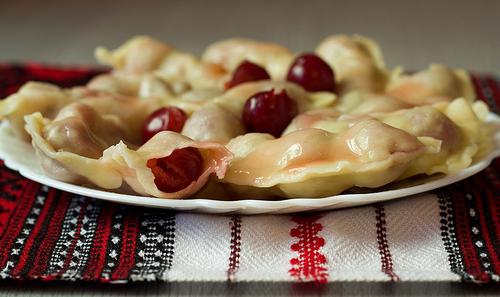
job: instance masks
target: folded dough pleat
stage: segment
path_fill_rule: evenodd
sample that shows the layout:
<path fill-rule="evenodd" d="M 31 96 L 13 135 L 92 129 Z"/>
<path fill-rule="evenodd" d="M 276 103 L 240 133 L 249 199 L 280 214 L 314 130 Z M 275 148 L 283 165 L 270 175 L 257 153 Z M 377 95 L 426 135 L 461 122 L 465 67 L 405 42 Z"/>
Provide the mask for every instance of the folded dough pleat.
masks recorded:
<path fill-rule="evenodd" d="M 404 171 L 410 162 L 424 152 L 425 148 L 415 137 L 406 132 L 372 119 L 357 122 L 347 130 L 339 134 L 335 134 L 319 129 L 307 129 L 296 131 L 276 139 L 264 134 L 246 134 L 231 141 L 226 147 L 237 156 L 231 163 L 223 181 L 229 184 L 230 188 L 244 196 L 257 197 L 264 195 L 275 195 L 289 197 L 321 197 L 337 194 L 344 190 L 354 186 L 375 188 L 396 180 Z"/>
<path fill-rule="evenodd" d="M 137 150 L 132 149 L 122 142 L 107 149 L 104 153 L 103 160 L 110 162 L 121 174 L 126 183 L 136 192 L 143 195 L 150 195 L 155 197 L 172 199 L 189 197 L 199 191 L 207 182 L 212 173 L 219 179 L 224 177 L 227 167 L 232 158 L 232 154 L 223 145 L 207 142 L 197 142 L 176 132 L 165 131 L 157 134 Z M 203 171 L 199 178 L 183 189 L 177 192 L 169 193 L 161 191 L 155 184 L 155 177 L 152 171 L 147 165 L 148 160 L 153 159 L 157 159 L 169 156 L 174 150 L 188 147 L 192 147 L 198 149 L 202 156 L 203 160 Z"/>
<path fill-rule="evenodd" d="M 131 132 L 129 141 L 136 143 L 141 143 L 141 129 L 145 119 L 154 111 L 166 103 L 159 98 L 149 98 L 149 100 L 140 100 L 139 98 L 119 95 L 108 92 L 92 90 L 84 87 L 78 87 L 70 89 L 63 89 L 51 84 L 30 82 L 26 84 L 16 93 L 4 100 L 0 100 L 0 120 L 5 119 L 9 122 L 12 129 L 17 136 L 24 139 L 29 140 L 31 136 L 24 130 L 24 117 L 33 113 L 38 112 L 45 118 L 52 119 L 56 117 L 62 108 L 75 102 L 82 103 L 91 107 L 98 113 L 105 115 L 112 115 L 117 117 L 122 120 L 124 127 Z"/>
<path fill-rule="evenodd" d="M 393 127 L 403 130 L 418 138 L 427 147 L 426 151 L 413 161 L 401 178 L 405 178 L 419 174 L 452 173 L 468 167 L 480 152 L 488 152 L 491 148 L 491 129 L 484 121 L 484 116 L 487 112 L 487 107 L 482 103 L 477 102 L 472 105 L 465 99 L 457 99 L 451 102 L 441 102 L 434 105 L 424 106 L 384 113 L 385 112 L 374 113 L 370 115 L 356 115 L 340 114 L 332 110 L 324 109 L 314 110 L 298 115 L 285 130 L 284 134 L 288 134 L 301 129 L 314 128 L 322 129 L 334 133 L 341 133 L 360 120 L 374 118 Z"/>
<path fill-rule="evenodd" d="M 390 125 L 406 131 L 418 137 L 427 137 L 439 141 L 439 150 L 434 152 L 428 151 L 413 162 L 402 177 L 403 178 L 423 173 L 427 174 L 442 173 L 446 174 L 453 173 L 470 166 L 480 150 L 489 150 L 491 146 L 491 132 L 486 124 L 474 110 L 473 106 L 466 100 L 462 98 L 447 102 L 442 102 L 432 106 L 425 106 L 376 116 L 382 121 Z"/>
<path fill-rule="evenodd" d="M 259 65 L 267 70 L 273 80 L 285 80 L 289 67 L 293 60 L 294 56 L 289 50 L 282 46 L 276 44 L 243 38 L 233 38 L 215 42 L 206 48 L 202 56 L 202 61 L 223 66 L 230 73 L 237 68 L 239 64 L 246 60 Z"/>
<path fill-rule="evenodd" d="M 465 70 L 457 69 L 451 69 L 444 65 L 436 64 L 431 64 L 428 69 L 409 75 L 404 74 L 402 68 L 397 68 L 392 74 L 386 90 L 387 94 L 397 98 L 411 105 L 421 105 L 432 104 L 441 101 L 450 101 L 462 97 L 471 103 L 476 97 L 473 85 L 469 76 Z"/>
<path fill-rule="evenodd" d="M 91 107 L 98 113 L 102 115 L 111 115 L 120 119 L 125 128 L 129 133 L 130 138 L 129 141 L 135 144 L 142 144 L 141 130 L 143 125 L 148 116 L 156 110 L 164 105 L 162 100 L 158 98 L 151 98 L 148 100 L 142 100 L 135 97 L 123 96 L 106 92 L 97 91 L 86 88 L 75 88 L 70 91 L 72 96 L 76 98 L 77 102 L 82 103 Z"/>
<path fill-rule="evenodd" d="M 67 95 L 63 90 L 51 84 L 34 82 L 29 82 L 24 85 L 14 94 L 3 100 L 0 100 L 0 120 L 5 119 L 9 121 L 10 125 L 16 136 L 29 141 L 29 136 L 24 129 L 24 116 L 31 114 L 35 112 L 40 112 L 44 117 L 53 118 L 62 107 L 72 101 L 72 98 Z"/>
<path fill-rule="evenodd" d="M 139 84 L 143 75 L 149 75 L 153 74 L 166 82 L 174 93 L 178 94 L 191 89 L 222 89 L 224 81 L 228 80 L 228 75 L 226 71 L 222 66 L 215 64 L 202 62 L 192 55 L 180 51 L 167 44 L 146 36 L 137 36 L 129 40 L 124 44 L 115 50 L 111 51 L 101 47 L 96 49 L 95 54 L 98 61 L 102 63 L 113 67 L 114 71 L 112 75 L 122 76 Z M 106 86 L 103 82 L 97 83 L 93 81 L 92 86 Z M 112 79 L 107 79 L 112 82 Z M 107 86 L 112 86 L 113 83 Z"/>
<path fill-rule="evenodd" d="M 169 45 L 156 40 L 150 37 L 144 36 L 137 36 L 130 39 L 118 48 L 112 51 L 107 50 L 106 48 L 100 47 L 96 48 L 95 53 L 94 53 L 97 60 L 101 63 L 112 67 L 117 70 L 132 74 L 141 74 L 152 71 L 159 67 L 164 57 L 169 53 L 174 51 L 173 47 Z"/>
<path fill-rule="evenodd" d="M 342 94 L 354 89 L 375 92 L 380 92 L 384 91 L 388 78 L 389 73 L 385 65 L 379 46 L 371 39 L 358 35 L 351 36 L 339 35 L 334 35 L 326 38 L 320 43 L 316 49 L 316 53 L 326 61 L 334 69 L 336 80 L 339 85 L 339 90 Z"/>
<path fill-rule="evenodd" d="M 204 106 L 193 113 L 186 122 L 181 133 L 197 141 L 209 141 L 224 144 L 228 142 L 235 137 L 244 134 L 246 130 L 240 118 L 234 114 L 214 103 L 209 103 Z"/>
<path fill-rule="evenodd" d="M 364 91 L 352 91 L 341 96 L 335 105 L 335 109 L 343 113 L 354 114 L 363 114 L 370 115 L 376 113 L 385 113 L 413 107 L 413 105 L 407 103 L 395 97 L 384 94 L 380 94 Z"/>
<path fill-rule="evenodd" d="M 53 121 L 44 117 L 38 112 L 25 117 L 27 131 L 31 137 L 33 146 L 44 170 L 49 176 L 62 181 L 78 184 L 86 184 L 90 182 L 102 188 L 109 189 L 118 189 L 122 184 L 122 178 L 120 174 L 111 164 L 100 159 L 103 151 L 121 138 L 126 132 L 121 130 L 117 118 L 101 118 L 96 112 L 92 112 L 91 108 L 80 104 L 79 109 L 72 114 L 68 111 L 65 117 Z"/>

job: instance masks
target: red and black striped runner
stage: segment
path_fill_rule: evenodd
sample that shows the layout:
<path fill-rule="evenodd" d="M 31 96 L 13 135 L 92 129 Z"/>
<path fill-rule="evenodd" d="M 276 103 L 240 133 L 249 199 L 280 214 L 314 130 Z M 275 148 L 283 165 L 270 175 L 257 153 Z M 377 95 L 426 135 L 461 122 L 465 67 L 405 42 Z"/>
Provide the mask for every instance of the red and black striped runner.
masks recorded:
<path fill-rule="evenodd" d="M 116 282 L 152 280 L 168 280 L 176 268 L 178 237 L 176 242 L 177 223 L 179 214 L 163 210 L 146 209 L 109 203 L 54 190 L 28 180 L 8 169 L 0 162 L 0 278 L 6 279 L 77 280 L 87 280 L 105 282 Z M 439 206 L 440 234 L 444 250 L 442 255 L 447 255 L 449 270 L 465 281 L 485 282 L 499 281 L 500 267 L 500 160 L 496 160 L 489 168 L 469 179 L 436 191 Z M 337 238 L 326 237 L 322 219 L 331 213 L 297 215 L 286 217 L 291 226 L 273 226 L 273 236 L 286 239 L 276 245 L 272 236 L 268 238 L 275 252 L 289 253 L 280 263 L 285 280 L 328 282 L 336 268 L 332 260 L 338 256 L 334 247 Z M 101 72 L 87 69 L 58 69 L 36 65 L 22 66 L 0 65 L 0 97 L 4 97 L 18 88 L 24 82 L 31 79 L 53 82 L 65 87 L 84 83 L 94 75 Z M 372 228 L 368 233 L 374 241 L 366 244 L 374 246 L 375 271 L 388 280 L 397 281 L 405 277 L 395 262 L 397 253 L 391 250 L 397 238 L 392 238 L 386 220 L 399 215 L 390 212 L 386 204 L 378 204 L 368 208 L 374 217 Z M 222 229 L 227 233 L 223 238 L 225 268 L 220 271 L 223 279 L 242 280 L 250 268 L 262 273 L 257 264 L 250 263 L 244 254 L 255 251 L 245 250 L 245 240 L 252 240 L 245 231 L 249 231 L 245 216 L 228 216 Z M 500 104 L 500 87 L 494 78 L 477 76 L 473 79 L 480 98 L 489 104 L 490 108 L 498 112 Z M 270 252 L 264 249 L 257 251 L 265 254 Z M 199 241 L 191 244 L 203 246 Z"/>

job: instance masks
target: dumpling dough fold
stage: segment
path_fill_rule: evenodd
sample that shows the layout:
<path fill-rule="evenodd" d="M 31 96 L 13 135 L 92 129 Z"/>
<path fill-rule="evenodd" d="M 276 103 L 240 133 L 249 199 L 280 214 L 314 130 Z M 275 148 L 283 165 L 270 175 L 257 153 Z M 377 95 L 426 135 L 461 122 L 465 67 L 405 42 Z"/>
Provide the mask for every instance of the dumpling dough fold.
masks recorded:
<path fill-rule="evenodd" d="M 213 172 L 219 179 L 223 177 L 228 164 L 233 156 L 223 145 L 206 142 L 196 142 L 175 132 L 162 132 L 157 134 L 145 144 L 136 150 L 133 146 L 125 144 L 128 137 L 119 118 L 111 115 L 107 116 L 98 115 L 90 106 L 79 103 L 75 103 L 62 110 L 57 118 L 52 121 L 42 117 L 41 113 L 35 113 L 26 117 L 26 129 L 32 138 L 32 142 L 44 170 L 47 174 L 59 180 L 77 184 L 87 184 L 91 183 L 105 189 L 121 189 L 124 180 L 136 193 L 163 198 L 184 198 L 193 195 L 205 185 Z M 166 193 L 159 190 L 154 183 L 154 176 L 150 168 L 146 164 L 149 159 L 169 156 L 176 148 L 193 147 L 199 149 L 204 161 L 204 167 L 202 175 L 187 187 L 175 193 Z"/>
<path fill-rule="evenodd" d="M 267 70 L 273 80 L 285 80 L 290 64 L 295 56 L 286 48 L 276 44 L 266 42 L 262 42 L 244 38 L 234 38 L 216 42 L 207 47 L 202 56 L 202 61 L 223 66 L 227 71 L 231 72 L 236 69 L 239 64 L 246 60 L 259 65 Z"/>
<path fill-rule="evenodd" d="M 122 130 L 123 125 L 119 124 L 119 119 L 112 117 L 102 117 L 89 107 L 83 104 L 79 104 L 75 106 L 70 106 L 64 111 L 62 116 L 53 121 L 44 117 L 38 112 L 25 117 L 27 131 L 31 137 L 33 146 L 44 170 L 48 175 L 62 181 L 79 184 L 85 184 L 90 182 L 102 188 L 109 189 L 118 189 L 122 183 L 122 178 L 120 174 L 111 164 L 100 159 L 103 151 L 108 147 L 126 137 L 126 131 Z"/>
<path fill-rule="evenodd" d="M 267 188 L 267 194 L 288 197 L 321 197 L 337 194 L 348 188 L 355 186 L 375 188 L 388 183 L 398 178 L 404 171 L 410 162 L 424 151 L 425 147 L 414 136 L 373 119 L 358 122 L 341 134 L 334 134 L 318 129 L 306 129 L 297 131 L 276 139 L 264 134 L 247 134 L 234 139 L 227 146 L 236 156 L 229 168 L 223 181 L 230 184 L 231 188 L 244 196 L 262 196 L 262 191 L 253 192 L 252 187 Z"/>
<path fill-rule="evenodd" d="M 478 153 L 491 151 L 491 129 L 484 121 L 484 116 L 488 111 L 484 103 L 478 102 L 471 104 L 466 100 L 462 98 L 449 102 L 442 102 L 427 106 L 422 106 L 390 112 L 381 112 L 370 115 L 341 114 L 333 110 L 325 109 L 314 110 L 298 115 L 285 130 L 284 134 L 288 134 L 301 129 L 316 128 L 335 133 L 341 133 L 360 120 L 373 118 L 391 126 L 405 131 L 416 137 L 427 147 L 426 151 L 412 162 L 401 178 L 409 177 L 417 174 L 452 173 L 465 168 L 471 164 Z"/>
<path fill-rule="evenodd" d="M 351 36 L 339 35 L 333 35 L 323 40 L 316 49 L 316 53 L 326 61 L 333 69 L 335 73 L 337 83 L 339 84 L 339 93 L 345 93 L 353 89 L 375 92 L 383 92 L 385 88 L 389 74 L 384 62 L 381 51 L 376 43 L 371 39 L 358 35 Z"/>
<path fill-rule="evenodd" d="M 104 64 L 112 66 L 116 75 L 126 76 L 130 80 L 135 81 L 137 85 L 143 75 L 148 75 L 152 74 L 161 78 L 171 86 L 173 90 L 179 93 L 191 88 L 198 89 L 204 89 L 209 88 L 222 89 L 224 81 L 227 80 L 227 74 L 223 67 L 212 63 L 206 63 L 199 61 L 196 57 L 178 50 L 169 45 L 147 36 L 137 36 L 132 38 L 115 50 L 111 51 L 101 47 L 96 49 L 95 54 L 98 61 Z"/>
<path fill-rule="evenodd" d="M 110 161 L 119 172 L 127 184 L 136 192 L 143 195 L 150 195 L 155 197 L 172 199 L 189 197 L 200 190 L 207 182 L 211 174 L 215 174 L 220 179 L 224 177 L 228 165 L 233 155 L 223 145 L 207 142 L 197 142 L 176 132 L 165 131 L 157 134 L 137 150 L 131 149 L 122 142 L 107 149 L 103 155 L 103 160 Z M 151 159 L 163 158 L 170 155 L 174 150 L 193 146 L 199 150 L 204 160 L 203 171 L 198 179 L 185 188 L 177 192 L 171 193 L 167 193 L 158 189 L 154 181 L 155 177 L 152 171 L 147 165 L 147 161 Z"/>
<path fill-rule="evenodd" d="M 44 117 L 53 118 L 62 107 L 72 101 L 72 98 L 67 95 L 62 89 L 50 84 L 34 82 L 29 82 L 22 86 L 17 93 L 13 94 L 4 100 L 0 100 L 0 120 L 5 119 L 9 121 L 10 125 L 16 136 L 29 141 L 29 136 L 24 129 L 24 116 L 31 114 L 35 112 L 40 112 Z"/>
<path fill-rule="evenodd" d="M 464 98 L 471 103 L 475 98 L 475 92 L 470 78 L 466 71 L 458 69 L 457 70 L 451 69 L 444 65 L 436 64 L 431 64 L 428 69 L 409 75 L 404 75 L 401 68 L 394 70 L 391 76 L 386 92 L 390 95 L 412 105 L 421 105 L 432 104 L 441 101 L 451 101 L 458 98 Z"/>

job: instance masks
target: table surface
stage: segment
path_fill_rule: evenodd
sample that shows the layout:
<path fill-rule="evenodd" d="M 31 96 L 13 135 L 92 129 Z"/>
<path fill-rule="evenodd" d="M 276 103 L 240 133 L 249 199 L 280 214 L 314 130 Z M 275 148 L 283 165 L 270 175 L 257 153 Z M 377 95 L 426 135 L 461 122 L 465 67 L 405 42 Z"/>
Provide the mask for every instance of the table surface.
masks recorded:
<path fill-rule="evenodd" d="M 325 285 L 281 283 L 238 283 L 234 284 L 222 283 L 191 283 L 187 282 L 171 283 L 137 283 L 126 285 L 110 285 L 79 283 L 34 283 L 20 283 L 0 282 L 0 296 L 5 297 L 23 296 L 28 297 L 49 296 L 53 297 L 76 296 L 86 297 L 117 296 L 148 296 L 152 297 L 175 296 L 300 296 L 429 296 L 499 296 L 500 290 L 500 285 L 476 285 L 457 283 L 440 282 L 402 283 L 364 283 L 342 282 Z"/>
<path fill-rule="evenodd" d="M 437 62 L 478 72 L 500 74 L 500 17 L 500 1 L 466 1 L 452 0 L 438 1 L 424 0 L 408 2 L 395 0 L 383 1 L 262 1 L 240 2 L 227 0 L 219 1 L 184 1 L 178 0 L 141 2 L 129 0 L 115 1 L 78 1 L 46 0 L 42 1 L 2 0 L 0 4 L 0 61 L 36 61 L 60 64 L 94 64 L 93 49 L 97 44 L 113 48 L 135 34 L 148 34 L 168 42 L 182 49 L 198 54 L 211 42 L 228 37 L 243 36 L 280 43 L 296 51 L 312 50 L 321 39 L 332 33 L 360 33 L 376 39 L 380 43 L 389 66 L 403 65 L 408 69 L 421 69 L 432 63 Z M 153 283 L 112 286 L 76 283 L 26 283 L 0 282 L 0 296 L 223 296 L 279 296 L 283 295 L 306 296 L 334 295 L 345 296 L 450 296 L 499 296 L 500 289 L 498 285 L 479 286 L 454 283 L 337 283 L 321 286 L 280 283 L 242 283 L 236 284 L 214 283 Z"/>

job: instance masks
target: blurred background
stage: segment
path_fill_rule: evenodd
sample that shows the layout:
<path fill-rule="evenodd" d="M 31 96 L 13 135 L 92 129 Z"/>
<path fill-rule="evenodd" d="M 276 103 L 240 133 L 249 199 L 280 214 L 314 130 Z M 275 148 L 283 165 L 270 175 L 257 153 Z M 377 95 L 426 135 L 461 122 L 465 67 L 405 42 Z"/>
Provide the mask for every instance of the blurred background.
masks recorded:
<path fill-rule="evenodd" d="M 57 0 L 31 1 L 21 0 L 0 0 L 0 62 L 19 61 L 35 61 L 62 64 L 94 64 L 93 49 L 98 45 L 114 48 L 133 35 L 144 34 L 151 35 L 185 50 L 199 55 L 209 43 L 226 38 L 240 36 L 281 43 L 294 51 L 313 50 L 322 38 L 335 33 L 359 33 L 376 39 L 382 47 L 388 66 L 404 65 L 406 69 L 418 70 L 434 62 L 444 63 L 454 67 L 463 67 L 475 72 L 500 74 L 500 1 L 491 0 L 475 1 L 450 0 L 374 1 L 345 0 L 341 1 L 313 0 L 301 1 L 267 0 L 237 1 L 233 0 L 213 1 L 189 1 L 185 0 L 155 1 L 134 1 L 130 0 L 114 1 L 79 1 Z"/>

